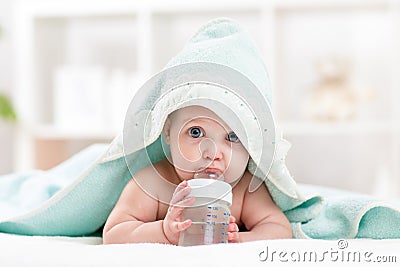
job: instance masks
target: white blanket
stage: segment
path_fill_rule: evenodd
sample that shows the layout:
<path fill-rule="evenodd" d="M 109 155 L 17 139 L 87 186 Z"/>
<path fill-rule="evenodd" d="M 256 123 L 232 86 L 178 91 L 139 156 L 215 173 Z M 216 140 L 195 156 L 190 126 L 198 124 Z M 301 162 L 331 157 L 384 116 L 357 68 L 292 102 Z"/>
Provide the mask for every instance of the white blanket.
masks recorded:
<path fill-rule="evenodd" d="M 180 247 L 171 245 L 151 244 L 101 245 L 101 238 L 95 237 L 72 238 L 64 237 L 21 236 L 6 234 L 0 234 L 0 266 L 73 266 L 77 267 L 84 266 L 109 266 L 113 267 L 126 266 L 192 266 L 302 266 L 398 266 L 400 259 L 400 240 L 377 240 L 361 239 L 337 240 L 333 241 L 301 239 L 259 241 L 236 244 L 225 244 L 191 247 Z"/>

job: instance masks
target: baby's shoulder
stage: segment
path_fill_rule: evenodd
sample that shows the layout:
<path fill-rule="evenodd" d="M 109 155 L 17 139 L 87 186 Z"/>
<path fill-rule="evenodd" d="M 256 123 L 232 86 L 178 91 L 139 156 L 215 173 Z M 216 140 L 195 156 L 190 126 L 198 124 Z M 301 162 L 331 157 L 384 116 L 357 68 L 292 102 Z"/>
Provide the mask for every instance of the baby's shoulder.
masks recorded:
<path fill-rule="evenodd" d="M 137 186 L 138 186 L 149 195 L 155 198 L 160 200 L 169 202 L 175 188 L 168 180 L 170 170 L 168 165 L 166 165 L 170 163 L 163 160 L 161 161 L 147 166 L 136 173 L 133 177 Z"/>
<path fill-rule="evenodd" d="M 170 165 L 167 159 L 164 159 L 158 162 L 154 163 L 153 163 L 143 168 L 133 175 L 133 179 L 138 183 L 141 185 L 146 184 L 153 186 L 157 186 L 159 187 L 163 184 L 164 184 L 166 180 L 170 180 L 167 178 L 171 176 L 171 172 Z"/>
<path fill-rule="evenodd" d="M 234 187 L 234 192 L 235 190 L 237 194 L 246 195 L 254 191 L 256 191 L 259 193 L 265 191 L 267 195 L 268 194 L 269 194 L 268 190 L 264 182 L 260 180 L 261 179 L 257 177 L 252 174 L 247 170 L 246 170 L 242 177 Z"/>
<path fill-rule="evenodd" d="M 163 160 L 149 165 L 140 170 L 134 175 L 133 176 L 134 179 L 139 181 L 146 180 L 146 181 L 150 180 L 154 180 L 156 181 L 165 176 L 166 170 L 166 165 Z"/>

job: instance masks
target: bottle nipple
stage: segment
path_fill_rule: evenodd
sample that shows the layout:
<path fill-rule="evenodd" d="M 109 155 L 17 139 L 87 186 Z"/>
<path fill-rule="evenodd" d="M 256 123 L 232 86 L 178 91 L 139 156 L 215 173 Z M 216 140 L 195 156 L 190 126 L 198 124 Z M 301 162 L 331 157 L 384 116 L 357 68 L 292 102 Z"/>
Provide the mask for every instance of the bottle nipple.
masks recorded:
<path fill-rule="evenodd" d="M 218 170 L 212 170 L 204 169 L 199 171 L 198 171 L 195 173 L 193 178 L 196 179 L 198 178 L 211 179 L 222 181 L 224 181 L 224 177 L 222 172 Z"/>

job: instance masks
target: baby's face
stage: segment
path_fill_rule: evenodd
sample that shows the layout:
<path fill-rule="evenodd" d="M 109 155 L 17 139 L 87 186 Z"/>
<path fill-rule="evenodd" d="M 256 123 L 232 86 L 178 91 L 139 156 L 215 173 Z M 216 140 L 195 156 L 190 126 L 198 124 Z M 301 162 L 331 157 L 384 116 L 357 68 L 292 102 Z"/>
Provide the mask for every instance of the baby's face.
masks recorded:
<path fill-rule="evenodd" d="M 249 154 L 235 134 L 217 115 L 208 109 L 198 106 L 190 106 L 178 110 L 171 114 L 165 125 L 164 134 L 167 142 L 170 146 L 172 162 L 178 175 L 181 180 L 187 180 L 192 179 L 195 172 L 200 170 L 219 171 L 223 173 L 226 182 L 232 183 L 242 176 L 247 166 Z"/>

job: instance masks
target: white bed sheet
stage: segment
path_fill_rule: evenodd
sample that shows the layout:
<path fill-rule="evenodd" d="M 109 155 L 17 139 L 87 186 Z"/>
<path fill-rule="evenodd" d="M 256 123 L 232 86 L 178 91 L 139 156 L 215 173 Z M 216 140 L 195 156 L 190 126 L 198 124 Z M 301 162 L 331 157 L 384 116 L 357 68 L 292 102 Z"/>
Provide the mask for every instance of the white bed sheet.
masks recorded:
<path fill-rule="evenodd" d="M 108 266 L 112 267 L 129 266 L 256 266 L 399 266 L 400 260 L 400 240 L 370 240 L 366 239 L 348 240 L 298 240 L 300 239 L 259 241 L 237 244 L 225 244 L 191 247 L 179 247 L 170 245 L 150 244 L 101 245 L 101 238 L 95 237 L 86 237 L 78 238 L 60 237 L 20 236 L 0 233 L 0 266 L 96 266 Z"/>

